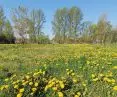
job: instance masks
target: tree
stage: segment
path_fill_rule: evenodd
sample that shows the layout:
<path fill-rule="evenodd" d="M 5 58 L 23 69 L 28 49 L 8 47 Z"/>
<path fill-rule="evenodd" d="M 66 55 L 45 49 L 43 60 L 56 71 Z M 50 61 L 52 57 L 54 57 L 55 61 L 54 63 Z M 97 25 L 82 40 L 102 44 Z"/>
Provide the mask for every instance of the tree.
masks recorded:
<path fill-rule="evenodd" d="M 56 14 L 55 12 L 54 18 L 52 22 L 52 27 L 54 32 L 54 36 L 56 37 L 54 37 L 57 42 L 62 43 L 63 40 L 65 42 L 66 35 L 68 30 L 67 25 L 67 20 L 68 12 L 67 8 L 63 8 L 61 9 L 57 9 Z"/>
<path fill-rule="evenodd" d="M 12 18 L 14 25 L 14 27 L 15 29 L 22 39 L 23 44 L 25 41 L 25 35 L 29 33 L 30 31 L 30 24 L 31 26 L 30 22 L 31 23 L 29 18 L 28 15 L 28 9 L 22 6 L 19 6 L 19 7 L 12 10 Z"/>
<path fill-rule="evenodd" d="M 42 29 L 45 22 L 45 17 L 44 12 L 40 9 L 37 10 L 33 9 L 30 14 L 30 19 L 32 23 L 30 24 L 32 24 L 31 27 L 32 25 L 31 29 L 32 33 L 30 35 L 31 40 L 35 42 L 36 42 L 39 36 L 41 36 Z"/>
<path fill-rule="evenodd" d="M 92 23 L 90 21 L 87 21 L 83 22 L 80 26 L 80 34 L 82 38 L 83 43 L 84 42 L 88 42 L 91 41 L 91 27 Z"/>
<path fill-rule="evenodd" d="M 34 8 L 31 12 L 31 20 L 33 24 L 34 28 L 33 31 L 34 29 L 34 34 L 39 35 L 40 35 L 41 31 L 42 31 L 43 25 L 45 22 L 45 16 L 42 10 L 41 9 L 35 10 Z"/>
<path fill-rule="evenodd" d="M 10 39 L 14 38 L 13 30 L 9 20 L 6 20 L 5 23 L 4 29 L 4 33 L 8 40 L 12 40 Z"/>
<path fill-rule="evenodd" d="M 107 38 L 109 34 L 109 32 L 111 32 L 112 25 L 110 23 L 107 19 L 106 14 L 102 14 L 104 15 L 101 15 L 97 24 L 97 31 L 96 35 L 97 33 L 97 38 L 96 38 L 98 42 L 103 43 L 105 43 Z"/>
<path fill-rule="evenodd" d="M 6 17 L 4 15 L 4 11 L 2 7 L 0 7 L 0 35 L 3 31 L 4 24 Z"/>
<path fill-rule="evenodd" d="M 73 7 L 69 9 L 65 8 L 57 9 L 56 14 L 55 12 L 54 18 L 52 22 L 52 27 L 54 34 L 55 37 L 54 38 L 57 42 L 62 43 L 66 42 L 65 41 L 65 38 L 67 38 L 67 40 L 71 38 L 74 40 L 75 38 L 75 41 L 78 35 L 78 28 L 82 19 L 83 16 L 81 11 L 80 9 L 76 7 Z"/>
<path fill-rule="evenodd" d="M 77 31 L 78 33 L 78 28 L 80 24 L 82 19 L 83 19 L 83 15 L 80 9 L 81 8 L 75 7 L 73 7 L 69 10 L 68 15 L 68 23 L 69 33 L 69 37 L 73 37 L 75 40 L 78 35 L 78 34 Z"/>

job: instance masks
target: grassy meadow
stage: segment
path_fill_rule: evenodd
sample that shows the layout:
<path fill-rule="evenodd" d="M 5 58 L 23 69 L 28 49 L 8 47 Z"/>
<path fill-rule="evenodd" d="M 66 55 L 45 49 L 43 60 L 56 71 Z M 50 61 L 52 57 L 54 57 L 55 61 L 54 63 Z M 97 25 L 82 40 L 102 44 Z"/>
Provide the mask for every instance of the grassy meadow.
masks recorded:
<path fill-rule="evenodd" d="M 117 97 L 117 45 L 106 45 L 78 44 L 50 44 L 46 45 L 42 44 L 43 45 L 33 44 L 8 44 L 10 45 L 1 44 L 0 47 L 0 97 Z"/>

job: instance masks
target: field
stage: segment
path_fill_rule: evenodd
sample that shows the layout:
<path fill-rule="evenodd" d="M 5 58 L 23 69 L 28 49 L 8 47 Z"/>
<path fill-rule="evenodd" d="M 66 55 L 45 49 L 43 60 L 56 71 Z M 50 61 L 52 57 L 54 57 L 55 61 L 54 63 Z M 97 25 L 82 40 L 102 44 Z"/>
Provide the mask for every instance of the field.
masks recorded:
<path fill-rule="evenodd" d="M 2 44 L 1 46 L 0 44 L 0 97 L 117 97 L 117 45 L 102 45 L 80 44 L 61 44 L 63 45 L 57 44 L 40 45 L 34 44 L 20 44 L 12 45 L 14 44 L 6 45 Z"/>

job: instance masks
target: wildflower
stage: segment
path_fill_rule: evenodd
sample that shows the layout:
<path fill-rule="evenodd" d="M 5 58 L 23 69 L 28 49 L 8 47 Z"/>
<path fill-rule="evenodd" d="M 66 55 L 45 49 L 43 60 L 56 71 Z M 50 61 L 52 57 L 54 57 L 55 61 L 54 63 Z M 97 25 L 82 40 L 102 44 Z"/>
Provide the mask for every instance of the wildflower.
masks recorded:
<path fill-rule="evenodd" d="M 36 88 L 32 88 L 32 90 L 34 93 L 37 89 Z"/>
<path fill-rule="evenodd" d="M 73 76 L 76 74 L 74 73 L 70 74 Z"/>
<path fill-rule="evenodd" d="M 49 87 L 47 85 L 44 90 L 45 90 L 46 92 Z"/>
<path fill-rule="evenodd" d="M 26 78 L 27 79 L 29 79 L 31 77 L 27 75 Z"/>
<path fill-rule="evenodd" d="M 115 86 L 114 85 L 113 90 L 116 90 L 117 92 L 117 86 Z"/>
<path fill-rule="evenodd" d="M 81 84 L 85 87 L 86 87 L 86 84 L 85 83 Z"/>
<path fill-rule="evenodd" d="M 8 89 L 9 86 L 7 85 L 3 86 L 6 88 L 4 89 Z"/>
<path fill-rule="evenodd" d="M 17 80 L 16 83 L 19 83 L 21 81 Z"/>
<path fill-rule="evenodd" d="M 33 92 L 29 95 L 33 95 L 34 93 Z"/>
<path fill-rule="evenodd" d="M 73 82 L 76 83 L 77 83 L 77 79 L 73 78 Z"/>
<path fill-rule="evenodd" d="M 90 61 L 87 61 L 87 65 L 91 64 L 90 63 Z"/>
<path fill-rule="evenodd" d="M 115 83 L 115 79 L 112 79 L 111 82 L 114 83 Z"/>
<path fill-rule="evenodd" d="M 33 82 L 30 82 L 29 85 L 33 85 Z"/>
<path fill-rule="evenodd" d="M 16 84 L 17 82 L 16 81 L 11 84 Z"/>
<path fill-rule="evenodd" d="M 79 92 L 76 93 L 78 94 L 73 97 L 80 97 L 81 93 Z"/>
<path fill-rule="evenodd" d="M 21 93 L 17 94 L 17 97 L 22 97 L 22 95 L 24 94 Z"/>
<path fill-rule="evenodd" d="M 0 90 L 2 91 L 4 89 L 4 85 L 2 86 L 1 86 Z"/>
<path fill-rule="evenodd" d="M 62 92 L 58 92 L 58 96 L 60 97 L 64 97 L 63 93 Z"/>
<path fill-rule="evenodd" d="M 76 97 L 80 97 L 77 95 L 73 96 Z"/>
<path fill-rule="evenodd" d="M 105 76 L 103 74 L 99 74 L 100 78 L 101 77 Z"/>
<path fill-rule="evenodd" d="M 64 83 L 62 82 L 60 82 L 60 86 L 63 90 L 64 86 Z"/>
<path fill-rule="evenodd" d="M 79 92 L 77 92 L 77 95 L 80 96 L 82 94 Z"/>
<path fill-rule="evenodd" d="M 117 69 L 117 66 L 114 66 L 113 69 Z"/>
<path fill-rule="evenodd" d="M 14 88 L 17 89 L 18 89 L 18 85 L 15 85 Z"/>
<path fill-rule="evenodd" d="M 5 79 L 6 83 L 9 79 L 7 79 L 9 78 Z"/>
<path fill-rule="evenodd" d="M 53 87 L 52 89 L 56 91 L 57 89 L 57 87 Z"/>
<path fill-rule="evenodd" d="M 23 82 L 22 85 L 24 86 L 29 82 L 27 81 L 25 82 Z"/>
<path fill-rule="evenodd" d="M 21 93 L 25 92 L 24 91 L 24 88 L 23 88 L 18 91 Z"/>
<path fill-rule="evenodd" d="M 38 85 L 37 81 L 35 84 L 35 87 L 39 86 Z"/>
<path fill-rule="evenodd" d="M 98 78 L 96 78 L 92 80 L 95 82 L 98 81 Z"/>
<path fill-rule="evenodd" d="M 94 74 L 91 75 L 93 79 L 95 76 Z"/>

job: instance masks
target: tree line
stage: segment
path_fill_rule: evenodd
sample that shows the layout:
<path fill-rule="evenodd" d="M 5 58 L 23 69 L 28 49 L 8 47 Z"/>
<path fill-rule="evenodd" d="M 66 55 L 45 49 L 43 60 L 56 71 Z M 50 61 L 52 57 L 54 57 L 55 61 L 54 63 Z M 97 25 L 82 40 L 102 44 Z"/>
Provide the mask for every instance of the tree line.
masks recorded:
<path fill-rule="evenodd" d="M 99 18 L 98 22 L 97 23 L 93 23 L 90 21 L 84 21 L 83 18 L 83 13 L 79 7 L 74 6 L 70 8 L 60 8 L 56 10 L 53 17 L 52 24 L 53 37 L 50 41 L 49 36 L 45 35 L 45 34 L 42 30 L 46 21 L 44 12 L 40 9 L 34 9 L 30 10 L 27 8 L 23 6 L 20 6 L 17 8 L 12 9 L 11 14 L 12 17 L 11 22 L 7 19 L 4 13 L 4 11 L 2 7 L 0 7 L 0 43 L 62 43 L 60 44 L 65 43 L 116 43 L 117 41 L 117 28 L 114 28 L 110 21 L 107 20 L 107 18 L 106 14 L 102 14 Z M 18 34 L 16 35 L 20 37 L 15 37 L 14 34 Z"/>

